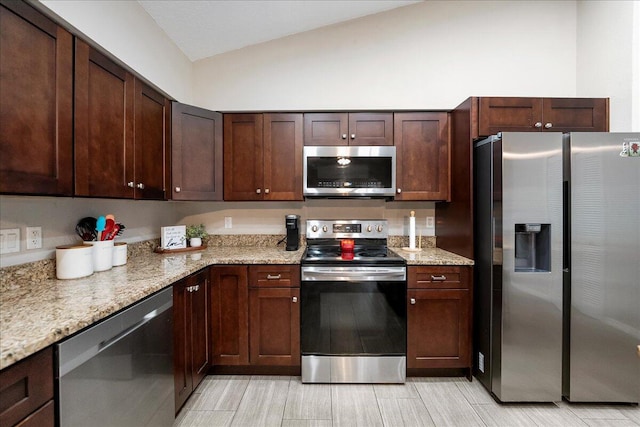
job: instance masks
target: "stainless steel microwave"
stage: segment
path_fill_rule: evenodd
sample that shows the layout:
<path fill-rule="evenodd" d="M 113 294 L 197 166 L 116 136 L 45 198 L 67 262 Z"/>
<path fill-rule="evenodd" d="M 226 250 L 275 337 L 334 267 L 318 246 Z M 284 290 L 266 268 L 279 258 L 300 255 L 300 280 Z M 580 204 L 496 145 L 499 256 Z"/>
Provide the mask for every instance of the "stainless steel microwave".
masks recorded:
<path fill-rule="evenodd" d="M 355 197 L 386 198 L 394 196 L 396 184 L 396 147 L 392 146 L 305 146 L 303 151 L 304 163 L 303 173 L 304 185 L 303 192 L 306 197 Z"/>

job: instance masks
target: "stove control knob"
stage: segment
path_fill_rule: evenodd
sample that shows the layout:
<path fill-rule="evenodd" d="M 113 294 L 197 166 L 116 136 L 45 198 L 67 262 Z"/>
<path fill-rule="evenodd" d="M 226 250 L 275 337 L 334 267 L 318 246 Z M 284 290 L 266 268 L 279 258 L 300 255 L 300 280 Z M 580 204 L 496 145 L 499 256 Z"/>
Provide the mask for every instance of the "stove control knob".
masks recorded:
<path fill-rule="evenodd" d="M 322 229 L 323 232 L 327 232 L 328 230 L 327 226 L 323 226 Z"/>
<path fill-rule="evenodd" d="M 317 225 L 313 225 L 311 228 L 313 232 L 317 232 L 318 231 L 318 227 Z"/>
<path fill-rule="evenodd" d="M 382 225 L 378 225 L 376 228 L 377 232 L 381 232 L 383 231 L 383 227 Z"/>
<path fill-rule="evenodd" d="M 372 227 L 371 225 L 368 225 L 366 229 L 367 232 L 371 232 L 373 228 Z"/>

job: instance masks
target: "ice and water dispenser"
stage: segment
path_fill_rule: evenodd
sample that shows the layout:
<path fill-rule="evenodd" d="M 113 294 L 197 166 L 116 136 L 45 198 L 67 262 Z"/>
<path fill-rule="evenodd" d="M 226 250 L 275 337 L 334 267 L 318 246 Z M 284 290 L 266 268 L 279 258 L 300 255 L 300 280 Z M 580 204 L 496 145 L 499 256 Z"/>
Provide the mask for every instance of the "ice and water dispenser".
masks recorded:
<path fill-rule="evenodd" d="M 515 272 L 551 272 L 551 241 L 550 224 L 515 224 Z"/>

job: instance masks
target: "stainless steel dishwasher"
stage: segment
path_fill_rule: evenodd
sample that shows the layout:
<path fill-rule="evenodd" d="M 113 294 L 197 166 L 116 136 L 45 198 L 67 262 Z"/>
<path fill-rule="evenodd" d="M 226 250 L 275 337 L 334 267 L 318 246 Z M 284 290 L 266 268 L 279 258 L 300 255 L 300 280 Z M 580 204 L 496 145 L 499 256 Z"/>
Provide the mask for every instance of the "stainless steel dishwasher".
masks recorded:
<path fill-rule="evenodd" d="M 169 287 L 66 340 L 57 345 L 58 369 L 59 416 L 61 427 L 76 426 L 133 426 L 172 426 L 175 413 L 173 363 L 173 309 L 172 288 Z"/>

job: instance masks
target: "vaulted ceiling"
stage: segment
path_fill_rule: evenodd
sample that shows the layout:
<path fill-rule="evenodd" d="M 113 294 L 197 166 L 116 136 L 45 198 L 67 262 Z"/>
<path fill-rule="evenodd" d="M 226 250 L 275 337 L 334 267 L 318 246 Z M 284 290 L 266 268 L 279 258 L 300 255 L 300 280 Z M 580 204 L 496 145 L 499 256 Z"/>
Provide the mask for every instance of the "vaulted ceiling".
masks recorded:
<path fill-rule="evenodd" d="M 208 0 L 138 0 L 141 5 L 190 60 L 194 61 L 251 45 L 382 12 L 420 2 L 425 0 Z"/>

